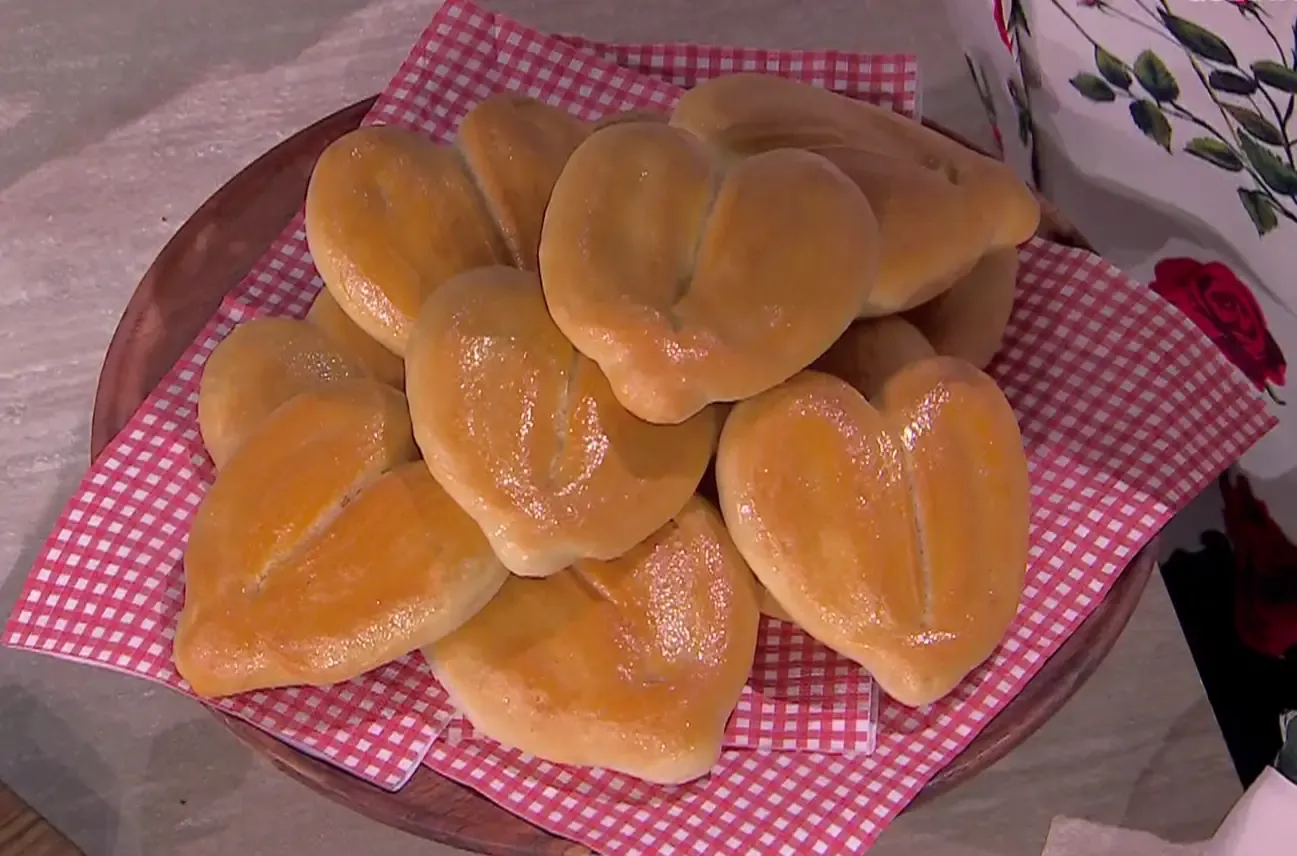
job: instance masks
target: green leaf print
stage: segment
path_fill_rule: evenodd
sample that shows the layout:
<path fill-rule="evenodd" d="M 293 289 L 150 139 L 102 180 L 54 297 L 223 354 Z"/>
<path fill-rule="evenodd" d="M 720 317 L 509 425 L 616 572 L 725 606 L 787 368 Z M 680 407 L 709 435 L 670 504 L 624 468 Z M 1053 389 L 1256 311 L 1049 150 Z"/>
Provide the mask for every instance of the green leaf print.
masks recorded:
<path fill-rule="evenodd" d="M 1170 153 L 1171 149 L 1172 128 L 1164 113 L 1158 105 L 1146 99 L 1136 99 L 1130 103 L 1130 113 L 1135 124 L 1143 134 Z"/>
<path fill-rule="evenodd" d="M 1165 63 L 1152 50 L 1144 50 L 1137 57 L 1133 67 L 1135 75 L 1141 85 L 1151 97 L 1160 103 L 1173 102 L 1179 98 L 1180 90 L 1177 82 Z"/>
<path fill-rule="evenodd" d="M 1229 172 L 1240 172 L 1243 168 L 1243 164 L 1236 153 L 1227 145 L 1213 138 L 1207 137 L 1195 137 L 1186 144 L 1184 150 L 1190 154 Z"/>
<path fill-rule="evenodd" d="M 1257 80 L 1270 87 L 1289 94 L 1297 94 L 1297 72 L 1278 62 L 1270 60 L 1261 60 L 1252 64 L 1251 68 Z"/>
<path fill-rule="evenodd" d="M 1200 57 L 1224 65 L 1237 67 L 1236 57 L 1226 42 L 1211 31 L 1195 23 L 1172 14 L 1164 10 L 1159 10 L 1159 14 L 1165 27 L 1177 41 L 1190 51 Z"/>
<path fill-rule="evenodd" d="M 1278 217 L 1271 200 L 1259 191 L 1239 187 L 1238 194 L 1240 200 L 1255 228 L 1259 237 L 1263 236 L 1277 227 L 1278 223 Z"/>
<path fill-rule="evenodd" d="M 1069 81 L 1078 92 L 1089 100 L 1095 102 L 1113 102 L 1116 97 L 1114 90 L 1101 78 L 1096 75 L 1088 73 L 1079 73 Z"/>
<path fill-rule="evenodd" d="M 1248 135 L 1242 134 L 1240 138 L 1240 146 L 1246 159 L 1263 183 L 1277 193 L 1289 196 L 1297 196 L 1297 171 L 1283 162 L 1269 150 L 1260 145 Z"/>
<path fill-rule="evenodd" d="M 1237 73 L 1223 70 L 1215 70 L 1208 75 L 1208 83 L 1210 87 L 1220 92 L 1242 95 L 1249 95 L 1255 92 L 1259 86 L 1255 80 Z"/>
<path fill-rule="evenodd" d="M 1011 0 L 1008 18 L 1008 25 L 1010 29 L 1015 29 L 1020 28 L 1026 35 L 1031 36 L 1030 26 L 1025 11 L 1022 0 Z"/>
<path fill-rule="evenodd" d="M 1222 104 L 1223 109 L 1228 112 L 1241 127 L 1254 137 L 1262 142 L 1275 146 L 1283 145 L 1283 136 L 1279 128 L 1255 111 L 1238 105 L 1228 104 Z"/>
<path fill-rule="evenodd" d="M 1095 45 L 1095 63 L 1101 77 L 1112 86 L 1124 90 L 1129 90 L 1132 80 L 1123 62 L 1100 46 Z"/>
<path fill-rule="evenodd" d="M 1030 112 L 1024 107 L 1019 105 L 1017 109 L 1017 129 L 1020 143 L 1024 146 L 1030 146 L 1034 128 Z"/>

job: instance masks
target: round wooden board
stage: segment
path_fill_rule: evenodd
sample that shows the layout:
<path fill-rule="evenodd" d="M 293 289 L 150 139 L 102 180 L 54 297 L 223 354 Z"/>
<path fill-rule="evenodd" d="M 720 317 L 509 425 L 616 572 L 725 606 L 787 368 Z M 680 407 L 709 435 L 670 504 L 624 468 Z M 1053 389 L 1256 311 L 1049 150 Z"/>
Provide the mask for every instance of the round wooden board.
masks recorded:
<path fill-rule="evenodd" d="M 296 134 L 243 170 L 202 205 L 163 249 L 133 294 L 110 345 L 100 375 L 92 421 L 91 454 L 97 457 L 200 331 L 226 293 L 231 291 L 300 209 L 311 169 L 324 147 L 359 124 L 373 103 L 373 98 L 341 110 Z M 326 796 L 377 821 L 449 845 L 492 856 L 575 856 L 588 851 L 520 820 L 474 792 L 423 768 L 398 793 L 389 793 L 304 754 L 241 721 L 218 713 L 218 718 L 242 741 L 269 758 L 277 767 Z M 1155 546 L 1151 544 L 1136 556 L 1101 605 L 1041 670 L 1018 697 L 987 725 L 974 742 L 924 788 L 916 802 L 923 802 L 982 771 L 1032 734 L 1072 696 L 1103 660 L 1129 620 L 1154 566 Z M 1055 242 L 1088 249 L 1086 242 L 1046 203 L 1040 235 Z M 967 146 L 966 141 L 937 127 Z"/>

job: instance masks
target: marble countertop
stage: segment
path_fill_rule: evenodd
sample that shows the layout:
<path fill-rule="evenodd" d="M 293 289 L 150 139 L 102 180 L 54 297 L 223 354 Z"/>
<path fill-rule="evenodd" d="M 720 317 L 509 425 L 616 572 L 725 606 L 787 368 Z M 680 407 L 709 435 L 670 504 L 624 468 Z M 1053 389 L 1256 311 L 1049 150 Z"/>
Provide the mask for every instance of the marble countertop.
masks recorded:
<path fill-rule="evenodd" d="M 0 612 L 7 615 L 43 536 L 87 465 L 88 426 L 97 371 L 118 317 L 141 274 L 175 229 L 211 193 L 250 160 L 307 123 L 381 88 L 437 6 L 421 0 L 230 0 L 184 4 L 168 0 L 6 0 L 0 9 L 0 302 Z M 193 702 L 142 681 L 45 658 L 0 649 L 0 778 L 91 856 L 326 853 L 433 854 L 453 852 L 369 822 L 305 790 L 240 745 Z M 1069 705 L 1031 740 L 976 780 L 904 817 L 885 833 L 873 853 L 937 856 L 1037 856 L 1053 816 L 1063 814 L 1149 830 L 1173 841 L 1207 837 L 1241 792 L 1164 589 L 1155 577 L 1126 633 L 1105 664 Z M 727 0 L 723 2 L 595 0 L 488 0 L 483 4 L 537 27 L 605 39 L 727 42 L 770 47 L 913 51 L 921 58 L 925 113 L 978 142 L 989 138 L 958 47 L 931 4 L 870 0 Z"/>

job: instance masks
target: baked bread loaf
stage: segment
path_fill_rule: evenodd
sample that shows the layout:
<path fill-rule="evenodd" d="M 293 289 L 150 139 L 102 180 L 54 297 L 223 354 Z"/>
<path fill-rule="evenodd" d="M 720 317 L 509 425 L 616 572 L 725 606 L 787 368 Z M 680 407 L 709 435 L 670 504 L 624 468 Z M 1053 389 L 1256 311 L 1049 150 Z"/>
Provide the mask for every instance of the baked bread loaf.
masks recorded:
<path fill-rule="evenodd" d="M 940 699 L 994 651 L 1014 617 L 1024 584 L 1030 517 L 1028 468 L 1013 411 L 992 380 L 964 361 L 940 356 L 920 356 L 885 379 L 869 401 L 845 380 L 812 370 L 735 407 L 722 432 L 715 467 L 724 518 L 739 550 L 775 600 L 800 627 L 826 645 L 867 668 L 889 696 L 915 707 Z M 868 366 L 861 385 L 877 384 L 878 373 Z"/>
<path fill-rule="evenodd" d="M 759 590 L 759 605 L 760 611 L 763 615 L 783 621 L 796 624 L 795 622 L 783 607 L 779 604 L 765 587 L 761 586 Z"/>
<path fill-rule="evenodd" d="M 653 423 L 680 423 L 711 403 L 740 400 L 775 385 L 811 363 L 848 327 L 872 289 L 879 253 L 878 226 L 868 202 L 856 186 L 826 159 L 803 151 L 783 150 L 727 161 L 689 133 L 660 122 L 627 122 L 603 128 L 577 147 L 558 179 L 546 213 L 540 249 L 540 270 L 548 307 L 559 329 L 581 353 L 600 365 L 619 401 L 636 416 Z"/>
<path fill-rule="evenodd" d="M 968 274 L 934 300 L 903 314 L 856 321 L 812 367 L 845 379 L 870 399 L 880 391 L 883 382 L 907 363 L 937 355 L 959 358 L 981 370 L 987 367 L 999 348 L 1012 311 L 1018 261 L 1016 250 L 1010 249 L 991 252 Z"/>
<path fill-rule="evenodd" d="M 718 432 L 717 414 L 710 408 L 677 425 L 653 425 L 635 417 L 619 404 L 598 366 L 578 353 L 559 331 L 547 311 L 540 283 L 535 273 L 499 266 L 466 272 L 445 283 L 424 305 L 407 349 L 407 387 L 415 434 L 429 470 L 484 531 L 501 561 L 517 575 L 545 577 L 582 558 L 613 559 L 634 547 L 680 512 L 695 491 L 709 462 Z"/>
<path fill-rule="evenodd" d="M 308 185 L 305 214 L 307 243 L 324 283 L 345 312 L 365 332 L 392 352 L 404 356 L 406 340 L 421 303 L 443 282 L 458 273 L 483 265 L 506 264 L 534 270 L 541 224 L 550 192 L 568 155 L 587 134 L 589 126 L 564 111 L 512 93 L 500 93 L 476 105 L 463 120 L 453 145 L 442 145 L 414 131 L 392 126 L 368 126 L 347 134 L 328 147 L 317 162 Z"/>
<path fill-rule="evenodd" d="M 240 324 L 215 347 L 205 364 L 199 384 L 198 421 L 203 442 L 218 470 L 223 468 L 243 441 L 258 429 L 271 412 L 300 392 L 337 380 L 367 376 L 363 366 L 316 327 L 301 320 L 282 317 L 259 317 Z"/>
<path fill-rule="evenodd" d="M 705 775 L 719 757 L 726 724 L 751 670 L 756 647 L 758 612 L 755 585 L 714 508 L 696 497 L 669 523 L 624 556 L 609 562 L 583 561 L 546 579 L 511 578 L 483 610 L 453 633 L 423 650 L 430 667 L 459 710 L 485 735 L 554 763 L 602 767 L 660 784 L 682 783 Z"/>
<path fill-rule="evenodd" d="M 984 256 L 970 272 L 955 282 L 951 288 L 928 302 L 904 313 L 903 317 L 918 328 L 939 354 L 959 358 L 981 369 L 985 369 L 999 350 L 1013 310 L 1019 260 L 1017 250 L 1012 247 L 993 251 Z"/>
<path fill-rule="evenodd" d="M 873 208 L 879 223 L 881 249 L 877 283 L 860 314 L 862 318 L 884 316 L 911 309 L 946 292 L 955 281 L 968 274 L 991 246 L 995 226 L 995 211 L 943 172 L 920 165 L 911 159 L 848 146 L 807 147 L 834 163 L 861 189 Z"/>
<path fill-rule="evenodd" d="M 717 77 L 687 92 L 677 104 L 670 122 L 733 155 L 750 155 L 787 147 L 808 149 L 831 160 L 857 183 L 868 198 L 880 223 L 882 253 L 877 284 L 861 309 L 861 318 L 903 312 L 935 296 L 969 271 L 981 257 L 995 250 L 1017 246 L 1032 237 L 1039 224 L 1039 205 L 1033 193 L 1006 164 L 972 150 L 892 110 L 851 99 L 811 85 L 776 76 L 744 73 Z"/>
<path fill-rule="evenodd" d="M 887 316 L 857 322 L 811 367 L 818 371 L 831 374 L 847 382 L 868 400 L 873 400 L 880 395 L 887 380 L 908 364 L 937 356 L 934 346 L 915 326 L 901 316 Z"/>
<path fill-rule="evenodd" d="M 311 306 L 306 319 L 325 333 L 342 351 L 362 366 L 369 375 L 397 389 L 404 389 L 404 364 L 401 358 L 384 347 L 358 327 L 341 308 L 327 289 L 321 289 Z"/>
<path fill-rule="evenodd" d="M 507 576 L 478 528 L 439 487 L 417 457 L 404 396 L 376 380 L 342 380 L 301 393 L 276 410 L 227 463 L 196 512 L 185 553 L 185 597 L 174 644 L 175 666 L 198 696 L 212 697 L 293 684 L 323 685 L 348 680 L 437 639 L 457 628 L 493 596 Z"/>

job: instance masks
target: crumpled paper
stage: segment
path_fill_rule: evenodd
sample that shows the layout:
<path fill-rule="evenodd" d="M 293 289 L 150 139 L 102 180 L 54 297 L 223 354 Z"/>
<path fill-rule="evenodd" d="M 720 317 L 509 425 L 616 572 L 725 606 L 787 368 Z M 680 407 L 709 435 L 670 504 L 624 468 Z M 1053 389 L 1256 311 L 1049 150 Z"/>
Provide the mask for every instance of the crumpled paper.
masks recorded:
<path fill-rule="evenodd" d="M 1107 826 L 1077 819 L 1062 817 L 1054 819 L 1042 856 L 1290 856 L 1297 853 L 1297 712 L 1289 712 L 1280 720 L 1286 741 L 1274 765 L 1266 768 L 1235 805 L 1210 841 L 1191 844 L 1172 844 L 1145 832 Z"/>

